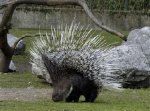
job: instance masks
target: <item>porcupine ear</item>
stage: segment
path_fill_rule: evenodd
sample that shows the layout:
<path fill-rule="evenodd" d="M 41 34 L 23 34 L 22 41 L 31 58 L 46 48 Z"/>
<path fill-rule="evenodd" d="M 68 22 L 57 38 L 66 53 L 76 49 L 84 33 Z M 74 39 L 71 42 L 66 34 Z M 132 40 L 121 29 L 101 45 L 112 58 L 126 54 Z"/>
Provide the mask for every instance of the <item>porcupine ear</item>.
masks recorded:
<path fill-rule="evenodd" d="M 59 69 L 57 63 L 53 60 L 49 59 L 45 54 L 42 54 L 42 59 L 46 68 L 49 73 L 50 77 L 51 77 L 52 81 L 53 82 L 57 80 L 57 76 Z"/>

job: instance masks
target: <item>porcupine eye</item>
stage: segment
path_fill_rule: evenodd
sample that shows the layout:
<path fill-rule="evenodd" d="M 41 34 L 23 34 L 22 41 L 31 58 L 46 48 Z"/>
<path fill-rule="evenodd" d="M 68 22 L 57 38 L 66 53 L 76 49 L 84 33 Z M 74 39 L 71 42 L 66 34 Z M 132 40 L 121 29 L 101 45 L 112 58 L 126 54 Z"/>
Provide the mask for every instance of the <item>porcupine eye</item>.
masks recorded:
<path fill-rule="evenodd" d="M 69 80 L 63 78 L 63 79 L 58 82 L 58 83 L 54 85 L 53 90 L 52 98 L 54 102 L 63 101 L 65 101 L 68 96 L 69 96 L 72 91 L 72 86 Z"/>

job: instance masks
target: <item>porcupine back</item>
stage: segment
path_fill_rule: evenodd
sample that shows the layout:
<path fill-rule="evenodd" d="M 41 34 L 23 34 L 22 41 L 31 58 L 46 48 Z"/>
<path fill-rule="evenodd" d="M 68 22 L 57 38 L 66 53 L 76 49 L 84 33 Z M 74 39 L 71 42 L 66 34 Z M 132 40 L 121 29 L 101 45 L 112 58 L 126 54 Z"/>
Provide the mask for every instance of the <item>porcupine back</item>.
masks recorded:
<path fill-rule="evenodd" d="M 33 47 L 30 49 L 30 53 L 32 57 L 31 59 L 31 63 L 34 68 L 33 73 L 43 76 L 43 78 L 45 78 L 47 82 L 51 82 L 50 77 L 46 68 L 42 60 L 42 56 L 43 54 L 47 56 L 50 60 L 54 61 L 60 66 L 71 68 L 71 69 L 75 69 L 83 74 L 83 76 L 87 77 L 90 79 L 95 81 L 95 83 L 101 86 L 102 85 L 109 89 L 110 88 L 117 88 L 121 86 L 121 83 L 116 78 L 119 76 L 114 73 L 119 70 L 120 70 L 118 65 L 117 64 L 107 63 L 105 61 L 109 56 L 106 52 L 111 48 L 110 45 L 106 45 L 106 44 L 101 35 L 96 35 L 92 29 L 83 27 L 82 28 L 79 24 L 75 24 L 73 21 L 72 23 L 69 27 L 67 24 L 63 30 L 63 26 L 61 26 L 56 29 L 52 27 L 51 29 L 51 33 L 47 33 L 46 36 L 42 36 L 42 35 L 33 42 Z M 64 75 L 59 75 L 62 76 L 66 76 Z"/>

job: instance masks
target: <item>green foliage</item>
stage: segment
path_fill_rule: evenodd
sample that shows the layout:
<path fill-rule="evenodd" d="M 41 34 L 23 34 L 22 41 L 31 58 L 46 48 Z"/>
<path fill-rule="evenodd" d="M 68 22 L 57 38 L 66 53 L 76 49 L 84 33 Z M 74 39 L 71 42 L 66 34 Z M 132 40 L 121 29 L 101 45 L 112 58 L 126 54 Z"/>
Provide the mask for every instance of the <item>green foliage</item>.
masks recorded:
<path fill-rule="evenodd" d="M 122 10 L 123 2 L 123 0 L 93 0 L 95 1 L 88 0 L 88 4 L 90 8 L 95 9 L 108 10 Z"/>
<path fill-rule="evenodd" d="M 125 0 L 92 0 L 87 0 L 89 7 L 92 9 L 108 10 L 124 10 L 125 8 Z M 133 11 L 138 10 L 143 10 L 147 9 L 150 5 L 150 1 L 149 0 L 126 0 L 127 1 L 128 1 L 127 8 L 128 6 L 128 10 L 135 10 Z"/>

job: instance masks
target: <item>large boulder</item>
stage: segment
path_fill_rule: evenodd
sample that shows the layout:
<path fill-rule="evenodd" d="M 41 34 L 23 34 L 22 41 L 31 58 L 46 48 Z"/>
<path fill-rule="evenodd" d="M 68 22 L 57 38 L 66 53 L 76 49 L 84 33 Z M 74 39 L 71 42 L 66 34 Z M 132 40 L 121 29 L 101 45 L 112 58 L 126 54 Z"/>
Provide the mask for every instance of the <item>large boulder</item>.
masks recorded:
<path fill-rule="evenodd" d="M 37 58 L 36 62 L 37 60 L 37 64 L 32 64 L 32 74 L 36 75 L 37 77 L 46 81 L 47 83 L 52 84 L 51 78 L 48 72 L 45 68 L 44 66 L 42 67 L 43 64 L 40 62 L 43 61 L 39 58 Z M 39 63 L 39 64 L 38 65 L 38 63 Z"/>
<path fill-rule="evenodd" d="M 136 29 L 130 32 L 128 38 L 127 37 L 127 42 L 124 44 L 128 45 L 133 44 L 140 46 L 139 47 L 142 51 L 142 52 L 145 56 L 149 62 L 150 65 L 150 27 L 145 27 L 141 29 Z"/>
<path fill-rule="evenodd" d="M 120 67 L 121 71 L 122 72 L 115 72 L 121 75 L 124 75 L 122 79 L 123 79 L 123 87 L 136 88 L 149 87 L 150 85 L 149 78 L 150 80 L 150 27 L 145 27 L 141 29 L 136 29 L 130 32 L 126 42 L 122 43 L 122 45 L 116 47 L 107 52 L 109 55 L 109 56 L 106 61 L 107 62 L 115 64 L 119 64 L 118 66 Z M 116 60 L 114 59 L 111 58 L 116 58 Z"/>

